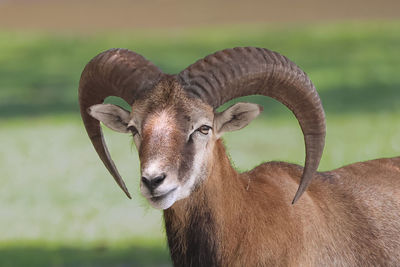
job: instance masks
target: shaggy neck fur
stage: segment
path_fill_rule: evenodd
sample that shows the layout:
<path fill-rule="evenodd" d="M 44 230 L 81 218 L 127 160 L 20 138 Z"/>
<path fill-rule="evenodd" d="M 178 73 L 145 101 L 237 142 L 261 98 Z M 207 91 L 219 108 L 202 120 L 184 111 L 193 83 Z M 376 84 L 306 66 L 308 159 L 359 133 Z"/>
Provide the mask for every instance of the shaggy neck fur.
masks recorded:
<path fill-rule="evenodd" d="M 164 211 L 165 224 L 171 256 L 175 266 L 221 266 L 222 254 L 221 240 L 224 236 L 217 236 L 224 222 L 221 221 L 220 211 L 227 203 L 222 202 L 225 197 L 225 192 L 230 192 L 234 197 L 241 194 L 234 192 L 241 188 L 236 188 L 239 180 L 238 174 L 231 165 L 221 141 L 217 141 L 214 150 L 214 157 L 221 160 L 217 163 L 214 159 L 208 178 L 187 198 L 177 202 L 170 208 Z M 236 199 L 236 204 L 241 202 Z M 227 179 L 231 182 L 226 183 Z"/>

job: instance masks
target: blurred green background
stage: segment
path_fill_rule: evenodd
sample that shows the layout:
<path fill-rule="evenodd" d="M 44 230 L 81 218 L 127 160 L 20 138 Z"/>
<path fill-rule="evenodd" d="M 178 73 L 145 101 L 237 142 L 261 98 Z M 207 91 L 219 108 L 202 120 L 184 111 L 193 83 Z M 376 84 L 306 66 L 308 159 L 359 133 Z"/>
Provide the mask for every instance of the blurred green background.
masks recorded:
<path fill-rule="evenodd" d="M 321 171 L 333 169 L 357 161 L 400 155 L 400 21 L 396 13 L 396 2 L 388 1 L 386 9 L 356 9 L 358 1 L 342 2 L 333 10 L 310 0 L 310 10 L 300 6 L 291 7 L 289 15 L 284 4 L 275 3 L 270 9 L 258 0 L 251 9 L 241 9 L 243 2 L 233 1 L 234 7 L 229 8 L 221 2 L 212 8 L 212 2 L 194 3 L 195 7 L 213 11 L 190 16 L 191 6 L 185 2 L 183 12 L 179 1 L 153 1 L 147 6 L 142 3 L 120 0 L 119 11 L 115 9 L 115 2 L 99 1 L 98 7 L 95 2 L 35 1 L 0 1 L 0 175 L 0 266 L 171 266 L 163 229 L 161 213 L 149 207 L 138 191 L 139 166 L 137 154 L 130 137 L 105 130 L 106 138 L 113 157 L 133 196 L 133 200 L 128 200 L 117 186 L 94 152 L 81 122 L 77 100 L 77 91 L 80 74 L 88 61 L 97 54 L 112 47 L 128 48 L 141 54 L 152 61 L 167 73 L 176 73 L 195 61 L 217 50 L 238 46 L 255 46 L 269 48 L 287 56 L 307 72 L 320 94 L 327 116 L 327 143 L 320 167 Z M 301 131 L 294 117 L 283 105 L 265 97 L 248 97 L 244 100 L 260 103 L 265 107 L 264 114 L 242 131 L 227 134 L 224 139 L 236 168 L 245 171 L 264 161 L 281 160 L 302 164 L 304 160 L 304 146 Z M 373 6 L 372 1 L 366 1 L 368 8 Z"/>

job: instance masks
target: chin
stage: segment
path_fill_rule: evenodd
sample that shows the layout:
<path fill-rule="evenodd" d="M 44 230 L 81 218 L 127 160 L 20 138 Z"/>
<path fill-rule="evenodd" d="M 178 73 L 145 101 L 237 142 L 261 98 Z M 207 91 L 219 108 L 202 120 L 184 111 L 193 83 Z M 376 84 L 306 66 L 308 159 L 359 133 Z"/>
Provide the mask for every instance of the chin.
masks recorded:
<path fill-rule="evenodd" d="M 170 207 L 176 202 L 177 198 L 177 196 L 176 191 L 175 191 L 161 197 L 153 197 L 147 198 L 151 206 L 157 209 L 162 210 L 168 209 Z"/>

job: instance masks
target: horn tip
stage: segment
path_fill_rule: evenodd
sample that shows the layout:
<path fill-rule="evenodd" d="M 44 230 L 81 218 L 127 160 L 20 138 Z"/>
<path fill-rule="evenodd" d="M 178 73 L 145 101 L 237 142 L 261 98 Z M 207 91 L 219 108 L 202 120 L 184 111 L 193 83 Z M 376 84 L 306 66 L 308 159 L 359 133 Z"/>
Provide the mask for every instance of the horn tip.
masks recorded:
<path fill-rule="evenodd" d="M 296 194 L 294 198 L 291 203 L 293 205 L 298 201 L 301 196 L 302 196 L 303 192 L 300 192 L 299 189 L 296 193 Z"/>
<path fill-rule="evenodd" d="M 122 179 L 121 177 L 119 182 L 118 180 L 117 182 L 119 186 L 125 194 L 129 199 L 133 199 L 132 198 L 123 180 Z"/>
<path fill-rule="evenodd" d="M 133 199 L 132 198 L 128 190 L 126 189 L 124 190 L 123 190 L 126 195 L 129 199 Z"/>
<path fill-rule="evenodd" d="M 295 196 L 292 201 L 292 205 L 294 205 L 300 198 L 303 194 L 307 188 L 310 181 L 311 180 L 306 178 L 309 176 L 304 175 L 301 181 L 297 191 L 295 195 Z M 305 178 L 307 179 L 304 179 Z"/>
<path fill-rule="evenodd" d="M 300 198 L 306 190 L 311 181 L 313 175 L 313 171 L 310 175 L 310 172 L 306 171 L 304 173 L 297 191 L 293 200 L 292 201 L 292 205 L 296 203 Z"/>

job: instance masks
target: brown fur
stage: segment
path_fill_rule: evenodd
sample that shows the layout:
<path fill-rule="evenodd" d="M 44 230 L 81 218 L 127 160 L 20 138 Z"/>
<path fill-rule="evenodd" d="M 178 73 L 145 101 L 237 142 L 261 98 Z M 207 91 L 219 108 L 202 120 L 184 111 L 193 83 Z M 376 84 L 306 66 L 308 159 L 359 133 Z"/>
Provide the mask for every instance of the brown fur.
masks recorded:
<path fill-rule="evenodd" d="M 208 158 L 207 175 L 206 179 L 198 185 L 189 197 L 176 202 L 164 212 L 166 231 L 172 259 L 176 266 L 397 266 L 400 260 L 400 158 L 383 159 L 353 164 L 330 172 L 316 173 L 307 191 L 295 205 L 291 205 L 291 200 L 298 187 L 303 168 L 297 165 L 280 162 L 265 163 L 248 172 L 240 174 L 232 167 L 221 140 L 211 140 L 210 144 L 213 148 L 212 155 Z M 190 121 L 196 121 L 195 116 L 211 116 L 212 108 L 196 99 L 189 99 L 172 78 L 163 81 L 149 93 L 150 97 L 137 101 L 133 106 L 134 119 L 141 128 L 143 139 L 139 152 L 142 165 L 154 157 L 153 153 L 165 156 L 166 165 L 179 169 L 179 176 L 183 176 L 191 169 L 194 149 L 182 134 L 193 130 Z M 173 129 L 171 133 L 173 138 L 166 139 L 161 135 L 155 142 L 152 138 L 152 115 L 163 109 L 171 109 Z"/>
<path fill-rule="evenodd" d="M 383 159 L 353 164 L 330 172 L 315 173 L 311 185 L 296 205 L 291 205 L 291 199 L 298 187 L 303 168 L 296 165 L 279 162 L 265 163 L 246 173 L 238 174 L 231 165 L 219 136 L 228 131 L 241 129 L 259 114 L 259 108 L 254 104 L 233 105 L 222 113 L 216 113 L 213 109 L 237 95 L 239 86 L 250 81 L 246 93 L 259 93 L 257 81 L 265 80 L 264 74 L 249 61 L 245 65 L 255 67 L 254 71 L 246 72 L 246 68 L 238 65 L 233 69 L 241 72 L 247 79 L 238 79 L 235 86 L 229 83 L 233 71 L 221 71 L 218 75 L 202 72 L 209 61 L 223 62 L 218 57 L 224 54 L 231 57 L 234 50 L 225 50 L 199 61 L 177 76 L 160 75 L 159 71 L 136 54 L 125 50 L 116 50 L 136 62 L 117 69 L 125 75 L 117 76 L 114 63 L 106 64 L 106 60 L 127 59 L 113 55 L 114 49 L 91 61 L 82 75 L 80 91 L 81 112 L 89 135 L 99 155 L 122 189 L 130 197 L 122 179 L 118 174 L 105 148 L 99 125 L 85 113 L 87 108 L 93 117 L 101 120 L 111 128 L 123 132 L 132 131 L 139 154 L 142 167 L 141 192 L 155 208 L 164 209 L 165 224 L 172 260 L 176 266 L 397 266 L 400 262 L 400 158 Z M 290 90 L 280 90 L 277 80 L 269 80 L 271 76 L 283 74 L 273 67 L 267 83 L 276 91 L 261 94 L 272 96 L 288 106 L 296 115 L 303 129 L 307 146 L 307 158 L 319 159 L 325 132 L 324 114 L 317 95 L 306 75 L 291 63 L 288 69 L 296 68 L 299 79 L 288 72 L 290 77 L 286 82 Z M 93 105 L 102 99 L 102 94 L 95 94 L 108 86 L 125 99 L 135 99 L 130 116 L 118 107 L 106 105 Z M 94 88 L 104 81 L 89 78 L 100 70 L 100 75 L 114 77 L 109 84 L 97 91 L 85 91 L 84 88 Z M 152 78 L 142 80 L 134 78 L 141 76 L 133 67 L 136 63 L 148 66 L 144 69 Z M 297 108 L 291 106 L 292 102 L 298 102 L 304 107 L 310 104 L 313 108 L 308 110 L 307 114 L 296 113 Z M 273 61 L 278 56 L 285 65 L 289 60 L 270 51 L 264 50 Z M 310 103 L 292 95 L 299 95 L 302 88 L 308 92 Z M 132 96 L 128 92 L 135 82 L 138 88 Z M 254 48 L 237 48 L 244 54 L 240 58 Z M 294 80 L 307 83 L 294 86 Z M 311 120 L 311 110 L 317 117 Z M 222 82 L 226 83 L 221 87 L 214 84 Z M 94 68 L 98 64 L 107 67 Z M 233 96 L 229 90 L 236 90 Z"/>
<path fill-rule="evenodd" d="M 181 266 L 189 266 L 179 261 L 188 254 L 192 255 L 201 254 L 203 249 L 187 242 L 187 236 L 190 231 L 200 230 L 197 234 L 211 239 L 208 243 L 213 246 L 213 252 L 217 265 L 226 266 L 396 266 L 400 261 L 400 158 L 383 159 L 353 164 L 330 172 L 316 174 L 312 183 L 307 191 L 297 204 L 291 205 L 291 199 L 298 186 L 302 171 L 300 166 L 279 162 L 265 163 L 247 173 L 239 174 L 233 169 L 225 152 L 222 142 L 218 140 L 216 144 L 209 177 L 190 197 L 179 201 L 164 212 L 168 238 L 176 244 L 170 244 L 174 264 Z M 209 213 L 212 218 L 208 227 L 196 229 L 187 229 L 192 215 Z M 204 266 L 201 261 L 191 262 L 191 266 Z M 192 246 L 199 251 L 192 251 Z"/>

